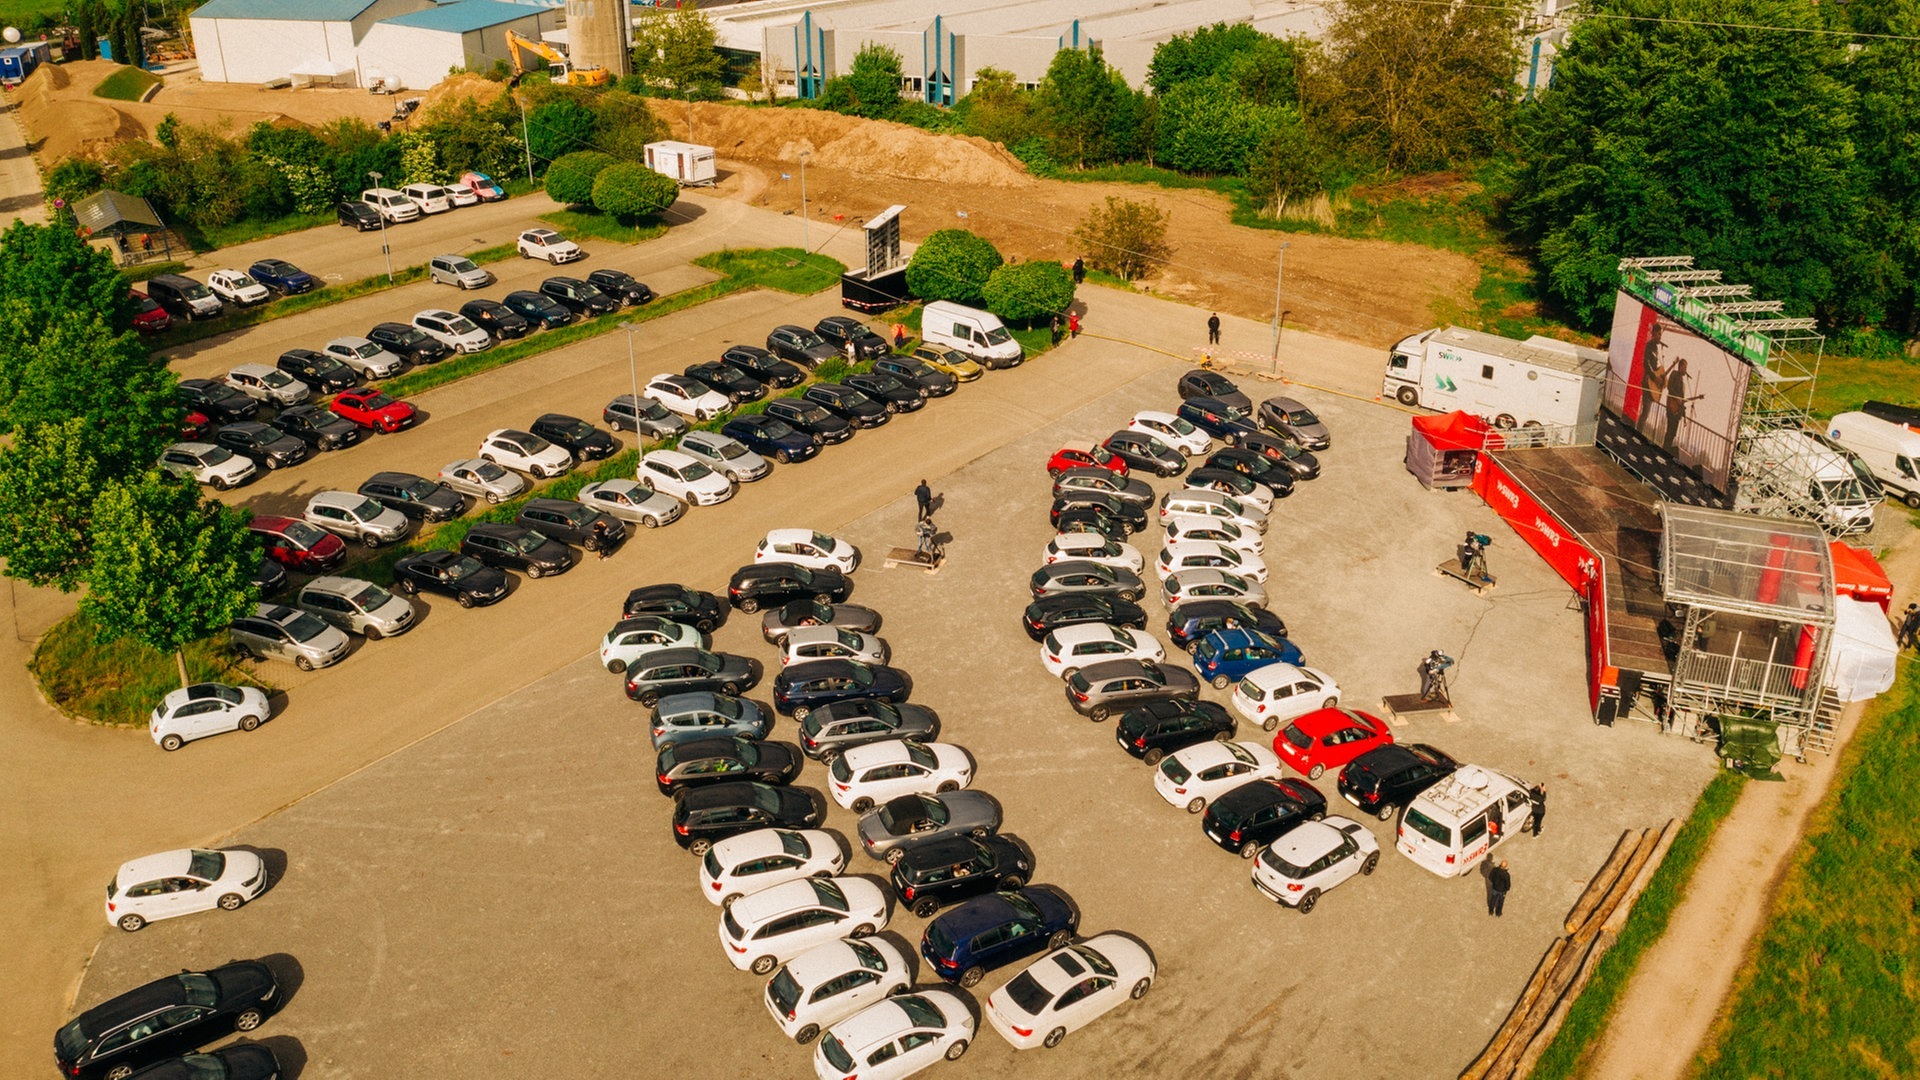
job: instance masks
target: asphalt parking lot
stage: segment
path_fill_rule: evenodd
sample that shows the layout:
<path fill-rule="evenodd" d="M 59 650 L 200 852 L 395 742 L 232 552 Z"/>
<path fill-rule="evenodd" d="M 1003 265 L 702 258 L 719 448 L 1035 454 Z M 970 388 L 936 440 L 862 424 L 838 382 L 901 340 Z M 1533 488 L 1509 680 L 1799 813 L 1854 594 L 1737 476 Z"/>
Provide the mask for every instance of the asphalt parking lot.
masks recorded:
<path fill-rule="evenodd" d="M 1336 675 L 1352 708 L 1415 689 L 1414 663 L 1432 647 L 1454 654 L 1458 723 L 1414 722 L 1395 734 L 1551 786 L 1546 834 L 1506 844 L 1516 884 L 1503 920 L 1486 917 L 1478 879 L 1442 881 L 1388 850 L 1377 874 L 1339 887 L 1305 918 L 1268 902 L 1248 883 L 1248 864 L 1212 846 L 1192 817 L 1155 796 L 1149 770 L 1113 747 L 1111 729 L 1074 715 L 1016 621 L 1047 537 L 1045 458 L 1064 439 L 1104 436 L 1137 409 L 1170 407 L 1178 364 L 1119 346 L 1079 342 L 1076 351 L 988 379 L 802 469 L 840 470 L 850 491 L 866 483 L 865 453 L 906 454 L 963 426 L 1003 432 L 1000 446 L 932 481 L 950 560 L 938 575 L 881 568 L 885 548 L 912 542 L 910 483 L 878 510 L 843 519 L 847 498 L 720 507 L 614 558 L 622 581 L 550 628 L 576 643 L 581 660 L 245 829 L 234 838 L 284 867 L 271 891 L 243 910 L 170 921 L 103 939 L 79 995 L 80 1008 L 162 973 L 247 956 L 272 956 L 297 982 L 283 1012 L 262 1028 L 297 1075 L 313 1077 L 630 1075 L 639 1070 L 702 1077 L 810 1075 L 810 1052 L 783 1040 L 758 1001 L 764 980 L 731 969 L 714 937 L 719 912 L 695 896 L 695 862 L 671 841 L 668 803 L 654 788 L 644 717 L 591 655 L 628 586 L 670 580 L 716 590 L 771 525 L 826 527 L 863 548 L 852 601 L 879 609 L 896 664 L 914 675 L 914 699 L 941 712 L 943 735 L 975 756 L 979 788 L 1003 802 L 1005 825 L 1037 854 L 1036 880 L 1064 887 L 1080 907 L 1083 934 L 1123 929 L 1150 944 L 1160 965 L 1154 991 L 1048 1050 L 1022 1057 L 985 1031 L 951 1075 L 1299 1076 L 1366 1071 L 1387 1077 L 1452 1076 L 1484 1043 L 1619 831 L 1683 814 L 1712 772 L 1710 753 L 1637 726 L 1597 729 L 1586 717 L 1581 620 L 1560 583 L 1470 495 L 1425 493 L 1400 467 L 1406 415 L 1355 400 L 1300 391 L 1335 430 L 1324 476 L 1277 505 L 1267 540 L 1268 590 L 1310 663 Z M 1039 428 L 985 401 L 1064 389 L 1088 354 L 1136 378 Z M 1468 527 L 1492 534 L 1496 592 L 1479 598 L 1431 571 Z M 715 647 L 775 662 L 753 616 L 737 616 L 715 635 Z M 924 921 L 898 911 L 888 932 L 915 946 Z M 827 826 L 850 837 L 855 816 L 833 807 Z M 1018 968 L 992 973 L 973 993 L 980 1000 Z M 1134 540 L 1150 559 L 1159 546 L 1152 528 Z M 403 696 L 369 699 L 366 708 L 405 708 Z M 824 771 L 810 765 L 799 782 L 819 788 Z M 878 875 L 880 865 L 856 855 L 853 871 Z M 1330 774 L 1317 785 L 1340 808 Z M 1391 826 L 1368 820 L 1387 848 Z"/>

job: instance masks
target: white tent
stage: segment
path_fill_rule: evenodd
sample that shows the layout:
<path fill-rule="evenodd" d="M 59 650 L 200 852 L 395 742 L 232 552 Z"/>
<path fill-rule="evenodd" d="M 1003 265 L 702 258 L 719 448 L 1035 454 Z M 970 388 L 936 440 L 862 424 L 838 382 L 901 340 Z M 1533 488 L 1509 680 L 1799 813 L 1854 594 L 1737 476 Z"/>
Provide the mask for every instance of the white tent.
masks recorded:
<path fill-rule="evenodd" d="M 1885 613 L 1877 603 L 1842 597 L 1837 599 L 1835 636 L 1829 655 L 1827 681 L 1842 702 L 1858 701 L 1876 696 L 1892 687 L 1899 650 L 1893 630 Z"/>

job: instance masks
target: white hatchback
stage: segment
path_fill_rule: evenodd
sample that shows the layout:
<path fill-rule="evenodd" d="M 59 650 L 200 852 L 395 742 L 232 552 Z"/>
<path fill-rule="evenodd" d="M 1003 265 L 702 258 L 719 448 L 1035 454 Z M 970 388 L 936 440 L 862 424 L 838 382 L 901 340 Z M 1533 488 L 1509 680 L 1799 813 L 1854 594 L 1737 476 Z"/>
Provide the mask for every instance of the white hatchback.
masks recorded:
<path fill-rule="evenodd" d="M 184 849 L 139 858 L 123 864 L 107 889 L 105 912 L 109 922 L 128 932 L 138 931 L 150 922 L 213 909 L 236 910 L 259 895 L 267 885 L 265 865 L 259 854 L 242 850 Z"/>
<path fill-rule="evenodd" d="M 728 398 L 691 377 L 675 375 L 663 375 L 654 377 L 644 388 L 641 395 L 652 399 L 670 411 L 698 422 L 720 416 L 732 408 Z"/>
<path fill-rule="evenodd" d="M 889 915 L 886 895 L 880 886 L 865 877 L 808 878 L 777 885 L 742 897 L 724 911 L 718 933 L 727 957 L 735 968 L 768 975 L 778 964 L 818 944 L 844 937 L 864 938 L 886 927 Z"/>
<path fill-rule="evenodd" d="M 966 1053 L 976 1028 L 967 998 L 955 991 L 937 987 L 884 1000 L 835 1025 L 821 1039 L 814 1056 L 815 1075 L 822 1080 L 900 1080 L 942 1060 L 957 1061 Z"/>
<path fill-rule="evenodd" d="M 1211 449 L 1211 440 L 1207 433 L 1175 414 L 1155 411 L 1145 411 L 1135 414 L 1126 430 L 1147 434 L 1190 457 L 1206 454 Z"/>
<path fill-rule="evenodd" d="M 899 796 L 953 792 L 969 786 L 973 777 L 973 763 L 964 749 L 947 743 L 923 743 L 895 738 L 846 748 L 829 768 L 829 793 L 838 805 L 860 814 Z"/>
<path fill-rule="evenodd" d="M 860 555 L 853 544 L 809 529 L 772 529 L 755 548 L 754 563 L 774 562 L 795 564 L 812 569 L 835 569 L 847 575 L 858 568 Z"/>
<path fill-rule="evenodd" d="M 264 691 L 254 687 L 239 687 L 215 683 L 200 683 L 170 692 L 149 715 L 149 733 L 156 744 L 166 751 L 178 750 L 185 742 L 232 731 L 251 731 L 271 716 L 269 700 Z"/>
<path fill-rule="evenodd" d="M 719 504 L 731 498 L 736 488 L 734 483 L 690 456 L 671 450 L 657 450 L 646 455 L 639 463 L 638 476 L 659 491 L 695 506 Z"/>
<path fill-rule="evenodd" d="M 1087 665 L 1113 660 L 1148 660 L 1157 662 L 1165 659 L 1164 648 L 1156 639 L 1145 633 L 1103 623 L 1085 623 L 1060 627 L 1050 632 L 1041 643 L 1041 659 L 1049 674 L 1062 678 L 1069 678 Z"/>
<path fill-rule="evenodd" d="M 771 465 L 766 459 L 750 450 L 736 439 L 716 432 L 696 431 L 683 436 L 677 446 L 679 451 L 699 460 L 715 471 L 738 483 L 749 482 L 763 478 L 771 473 Z"/>
<path fill-rule="evenodd" d="M 1240 680 L 1231 698 L 1231 704 L 1242 717 L 1270 732 L 1277 730 L 1280 724 L 1319 709 L 1337 707 L 1342 693 L 1332 677 L 1319 669 L 1282 662 L 1275 662 L 1255 669 Z"/>
<path fill-rule="evenodd" d="M 699 877 L 702 896 L 711 904 L 729 908 L 739 897 L 788 882 L 811 877 L 832 877 L 845 868 L 846 856 L 834 834 L 821 830 L 767 829 L 754 830 L 716 841 L 702 859 Z"/>
<path fill-rule="evenodd" d="M 440 343 L 461 353 L 476 353 L 492 348 L 494 341 L 491 335 L 464 316 L 441 309 L 426 309 L 417 313 L 412 320 L 413 326 Z"/>
<path fill-rule="evenodd" d="M 1300 824 L 1264 848 L 1253 861 L 1252 881 L 1264 895 L 1305 915 L 1311 912 L 1324 892 L 1357 875 L 1371 875 L 1378 864 L 1380 847 L 1370 832 L 1362 823 L 1338 815 Z"/>
<path fill-rule="evenodd" d="M 1226 519 L 1177 515 L 1168 518 L 1164 523 L 1166 544 L 1200 541 L 1216 543 L 1252 556 L 1264 556 L 1264 535 L 1244 528 Z"/>
<path fill-rule="evenodd" d="M 1222 794 L 1246 783 L 1263 779 L 1280 779 L 1283 774 L 1280 759 L 1269 747 L 1257 742 L 1225 742 L 1209 741 L 1185 747 L 1163 760 L 1154 772 L 1155 790 L 1170 804 L 1196 814 Z"/>
<path fill-rule="evenodd" d="M 601 663 L 610 673 L 623 674 L 636 659 L 650 652 L 668 648 L 700 648 L 705 646 L 703 635 L 694 627 L 657 616 L 638 616 L 617 622 L 604 637 L 599 653 Z"/>
<path fill-rule="evenodd" d="M 1057 1046 L 1069 1032 L 1084 1026 L 1125 1001 L 1144 997 L 1155 978 L 1156 964 L 1144 946 L 1129 936 L 1108 933 L 1049 952 L 987 997 L 985 1018 L 1016 1050 Z"/>
<path fill-rule="evenodd" d="M 573 458 L 567 450 L 531 433 L 514 429 L 498 429 L 482 439 L 479 449 L 479 458 L 540 479 L 555 477 L 568 472 L 573 464 Z"/>
<path fill-rule="evenodd" d="M 1093 532 L 1058 533 L 1047 545 L 1044 554 L 1046 564 L 1070 560 L 1088 561 L 1129 570 L 1137 574 L 1144 569 L 1144 558 L 1135 546 Z"/>
<path fill-rule="evenodd" d="M 1179 572 L 1202 569 L 1220 570 L 1258 582 L 1265 582 L 1269 572 L 1262 558 L 1216 542 L 1195 540 L 1172 543 L 1162 549 L 1156 561 L 1156 572 L 1162 581 Z"/>
<path fill-rule="evenodd" d="M 818 945 L 793 958 L 769 979 L 763 1000 L 782 1032 L 802 1045 L 812 1042 L 821 1030 L 911 986 L 913 970 L 907 956 L 886 939 L 876 937 L 864 940 L 842 939 Z"/>
<path fill-rule="evenodd" d="M 783 667 L 793 664 L 825 659 L 845 659 L 870 664 L 887 664 L 891 657 L 889 644 L 875 635 L 829 625 L 821 626 L 801 626 L 790 629 L 781 642 L 782 654 L 780 660 Z"/>

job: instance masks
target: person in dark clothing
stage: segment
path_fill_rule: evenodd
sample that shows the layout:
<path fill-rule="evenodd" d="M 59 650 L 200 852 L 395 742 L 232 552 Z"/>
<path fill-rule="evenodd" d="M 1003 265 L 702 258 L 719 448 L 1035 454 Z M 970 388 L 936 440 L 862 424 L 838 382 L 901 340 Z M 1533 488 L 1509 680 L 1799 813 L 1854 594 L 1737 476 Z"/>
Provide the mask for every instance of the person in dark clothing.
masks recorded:
<path fill-rule="evenodd" d="M 1083 258 L 1076 258 L 1072 266 L 1072 274 L 1073 280 L 1076 286 L 1083 283 L 1086 275 L 1086 270 Z"/>
<path fill-rule="evenodd" d="M 605 520 L 595 521 L 592 529 L 599 560 L 605 560 L 611 556 L 611 545 Z"/>
<path fill-rule="evenodd" d="M 917 515 L 917 520 L 924 520 L 930 517 L 930 513 L 932 494 L 926 480 L 923 479 L 914 490 L 918 510 Z"/>
<path fill-rule="evenodd" d="M 1546 809 L 1546 789 L 1543 782 L 1535 784 L 1528 789 L 1528 794 L 1531 807 L 1531 832 L 1536 838 L 1540 833 Z"/>
<path fill-rule="evenodd" d="M 1903 648 L 1913 647 L 1920 636 L 1920 604 L 1910 603 L 1907 607 L 1898 631 L 1898 645 Z"/>
<path fill-rule="evenodd" d="M 1063 330 L 1062 321 L 1059 315 L 1055 314 L 1051 320 L 1051 342 L 1056 345 L 1063 339 Z"/>
<path fill-rule="evenodd" d="M 1220 340 L 1220 320 L 1216 312 L 1207 319 L 1208 339 L 1210 345 L 1218 345 Z"/>
<path fill-rule="evenodd" d="M 1495 917 L 1502 917 L 1505 898 L 1511 887 L 1511 878 L 1506 860 L 1502 860 L 1487 874 L 1489 914 Z"/>

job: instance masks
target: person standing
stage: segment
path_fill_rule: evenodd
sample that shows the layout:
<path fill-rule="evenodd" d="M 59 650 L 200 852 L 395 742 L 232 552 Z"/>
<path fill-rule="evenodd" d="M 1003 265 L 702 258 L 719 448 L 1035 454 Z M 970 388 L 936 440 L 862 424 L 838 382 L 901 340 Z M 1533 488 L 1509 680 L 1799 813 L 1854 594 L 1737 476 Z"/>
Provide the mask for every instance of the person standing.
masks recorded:
<path fill-rule="evenodd" d="M 1546 809 L 1546 788 L 1544 782 L 1533 784 L 1528 790 L 1528 794 L 1531 807 L 1531 834 L 1537 838 L 1540 834 Z"/>
<path fill-rule="evenodd" d="M 1077 257 L 1072 265 L 1072 277 L 1075 284 L 1077 286 L 1083 283 L 1086 275 L 1086 270 L 1083 258 Z"/>
<path fill-rule="evenodd" d="M 932 493 L 926 480 L 922 479 L 914 491 L 918 510 L 917 515 L 917 520 L 927 520 L 930 516 L 930 512 Z"/>
<path fill-rule="evenodd" d="M 1212 313 L 1207 321 L 1208 341 L 1209 345 L 1218 345 L 1220 341 L 1220 320 L 1217 313 Z"/>
<path fill-rule="evenodd" d="M 907 340 L 907 329 L 903 323 L 896 323 L 893 327 L 893 346 L 896 351 L 903 348 Z"/>
<path fill-rule="evenodd" d="M 610 557 L 611 551 L 609 532 L 606 520 L 596 520 L 593 526 L 593 535 L 596 541 L 595 546 L 599 560 L 604 560 Z"/>
<path fill-rule="evenodd" d="M 1070 336 L 1077 339 L 1080 329 L 1080 320 L 1077 313 L 1070 312 L 1068 318 L 1068 325 Z"/>
<path fill-rule="evenodd" d="M 1499 917 L 1503 915 L 1505 898 L 1511 887 L 1511 877 L 1507 868 L 1509 863 L 1502 859 L 1488 874 L 1488 907 L 1490 916 Z"/>
<path fill-rule="evenodd" d="M 1063 332 L 1062 321 L 1058 313 L 1052 316 L 1050 328 L 1052 343 L 1056 345 L 1060 343 L 1063 337 Z"/>
<path fill-rule="evenodd" d="M 1902 648 L 1913 647 L 1920 636 L 1920 604 L 1909 603 L 1898 629 L 1898 645 Z"/>

